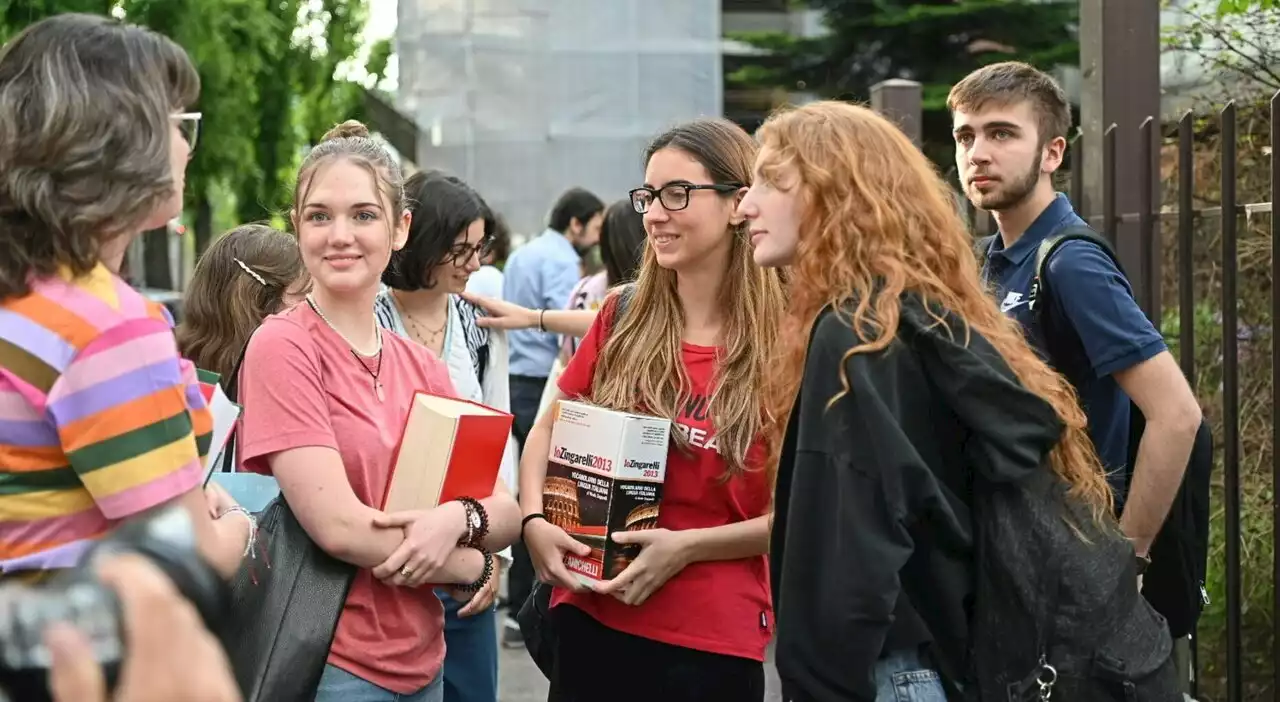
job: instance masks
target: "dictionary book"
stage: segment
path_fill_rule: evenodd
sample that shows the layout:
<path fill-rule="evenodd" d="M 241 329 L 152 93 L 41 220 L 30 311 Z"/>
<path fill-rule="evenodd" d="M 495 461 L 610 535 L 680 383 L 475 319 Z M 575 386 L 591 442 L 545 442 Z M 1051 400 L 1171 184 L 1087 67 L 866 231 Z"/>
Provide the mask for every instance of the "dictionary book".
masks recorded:
<path fill-rule="evenodd" d="M 386 512 L 429 509 L 459 497 L 482 499 L 492 495 L 499 473 L 513 419 L 511 414 L 469 401 L 420 391 L 415 396 L 392 462 L 392 470 L 380 508 Z"/>
<path fill-rule="evenodd" d="M 549 459 L 543 493 L 543 511 L 549 521 L 592 549 L 585 558 L 566 553 L 565 565 L 583 584 L 615 578 L 638 554 L 639 546 L 613 543 L 612 533 L 657 528 L 671 429 L 670 420 L 607 409 L 580 402 L 563 400 L 555 405 Z"/>

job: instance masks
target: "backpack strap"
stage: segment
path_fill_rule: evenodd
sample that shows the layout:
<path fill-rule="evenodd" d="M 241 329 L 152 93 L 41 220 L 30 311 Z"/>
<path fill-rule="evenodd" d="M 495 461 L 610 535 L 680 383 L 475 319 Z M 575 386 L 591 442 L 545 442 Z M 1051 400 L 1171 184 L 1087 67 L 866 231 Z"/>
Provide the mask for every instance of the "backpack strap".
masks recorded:
<path fill-rule="evenodd" d="M 1038 318 L 1042 329 L 1047 327 L 1047 310 L 1047 305 L 1040 305 L 1040 298 L 1046 289 L 1048 281 L 1047 275 L 1048 265 L 1052 257 L 1064 244 L 1074 240 L 1083 240 L 1092 242 L 1104 251 L 1121 273 L 1127 277 L 1116 253 L 1109 242 L 1090 227 L 1082 225 L 1065 228 L 1059 233 L 1045 238 L 1040 244 L 1036 252 L 1034 275 L 1027 306 Z"/>
<path fill-rule="evenodd" d="M 615 313 L 611 325 L 615 323 L 624 316 L 635 295 L 635 282 L 630 282 L 623 285 L 619 290 Z"/>
<path fill-rule="evenodd" d="M 975 239 L 973 246 L 974 252 L 980 268 L 985 267 L 990 249 L 997 235 L 992 234 Z"/>

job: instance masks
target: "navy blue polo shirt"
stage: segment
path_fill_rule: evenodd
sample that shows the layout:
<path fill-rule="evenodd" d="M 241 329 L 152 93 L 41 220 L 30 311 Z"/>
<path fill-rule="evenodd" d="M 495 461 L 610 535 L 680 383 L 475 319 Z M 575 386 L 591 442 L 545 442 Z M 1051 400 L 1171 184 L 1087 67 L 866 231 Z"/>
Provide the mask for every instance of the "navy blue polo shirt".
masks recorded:
<path fill-rule="evenodd" d="M 1116 493 L 1117 509 L 1122 505 L 1127 477 L 1130 401 L 1112 375 L 1166 351 L 1165 341 L 1138 306 L 1129 283 L 1104 250 L 1094 243 L 1075 239 L 1061 246 L 1048 263 L 1047 298 L 1040 301 L 1049 317 L 1046 330 L 1027 305 L 1036 265 L 1036 251 L 1043 240 L 1069 226 L 1085 225 L 1065 196 L 1060 193 L 1008 250 L 997 235 L 988 250 L 982 276 L 994 285 L 1001 311 L 1020 322 L 1031 344 L 1047 362 L 1072 382 L 1088 418 L 1089 430 Z"/>

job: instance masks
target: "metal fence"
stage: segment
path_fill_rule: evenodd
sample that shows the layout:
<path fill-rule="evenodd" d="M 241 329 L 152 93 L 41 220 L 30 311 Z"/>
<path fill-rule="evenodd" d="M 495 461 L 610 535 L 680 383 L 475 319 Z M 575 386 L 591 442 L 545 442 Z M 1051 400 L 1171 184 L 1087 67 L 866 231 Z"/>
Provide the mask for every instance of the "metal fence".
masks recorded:
<path fill-rule="evenodd" d="M 1242 203 L 1238 200 L 1237 103 L 1229 102 L 1217 114 L 1216 126 L 1219 138 L 1220 206 L 1195 207 L 1195 117 L 1188 112 L 1176 123 L 1177 177 L 1175 206 L 1156 206 L 1156 187 L 1142 188 L 1138 212 L 1117 212 L 1116 141 L 1122 130 L 1114 123 L 1105 130 L 1102 151 L 1104 179 L 1100 212 L 1086 212 L 1082 206 L 1084 150 L 1077 133 L 1067 153 L 1070 176 L 1068 195 L 1079 212 L 1117 248 L 1140 305 L 1159 329 L 1162 281 L 1173 275 L 1177 288 L 1179 364 L 1192 386 L 1196 385 L 1195 333 L 1196 279 L 1193 267 L 1196 225 L 1207 219 L 1221 219 L 1220 300 L 1221 339 L 1221 429 L 1215 432 L 1215 445 L 1221 448 L 1222 498 L 1213 509 L 1223 511 L 1225 563 L 1225 691 L 1228 702 L 1244 700 L 1242 633 L 1243 608 L 1242 581 L 1240 386 L 1239 261 L 1239 218 L 1272 214 L 1272 203 L 1280 201 L 1280 162 L 1274 152 L 1280 148 L 1280 91 L 1270 99 L 1269 129 L 1270 157 L 1270 196 L 1268 202 Z M 1138 169 L 1143 183 L 1156 181 L 1160 123 L 1149 117 L 1137 128 L 1142 164 Z M 1273 672 L 1272 694 L 1280 693 L 1280 598 L 1280 558 L 1275 558 L 1270 576 L 1272 599 L 1271 628 Z M 1270 217 L 1271 320 L 1280 309 L 1280 238 L 1280 217 Z M 1280 342 L 1271 344 L 1271 436 L 1280 438 L 1280 386 L 1273 381 L 1280 372 Z M 1273 553 L 1280 553 L 1280 502 L 1275 502 L 1274 491 L 1280 491 L 1280 450 L 1273 449 L 1270 469 L 1273 482 L 1272 521 Z M 1159 248 L 1163 228 L 1170 225 L 1176 226 L 1176 270 L 1163 270 Z M 994 232 L 994 221 L 969 207 L 975 234 Z M 1136 242 L 1122 240 L 1124 236 L 1136 237 Z"/>

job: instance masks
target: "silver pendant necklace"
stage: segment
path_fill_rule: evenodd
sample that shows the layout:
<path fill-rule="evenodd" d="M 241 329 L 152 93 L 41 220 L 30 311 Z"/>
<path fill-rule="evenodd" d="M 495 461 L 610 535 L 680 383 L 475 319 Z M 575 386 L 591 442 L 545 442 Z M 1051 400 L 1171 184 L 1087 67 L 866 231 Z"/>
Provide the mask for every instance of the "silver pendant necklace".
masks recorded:
<path fill-rule="evenodd" d="M 383 359 L 383 347 L 381 331 L 375 322 L 374 327 L 377 340 L 377 349 L 375 353 L 377 360 L 377 364 L 375 370 L 370 370 L 364 359 L 355 351 L 355 346 L 348 337 L 329 320 L 310 294 L 305 297 L 308 304 L 327 326 L 341 337 L 347 344 L 351 354 L 360 365 L 362 369 L 372 377 L 375 397 L 380 402 L 384 402 L 384 390 L 379 378 Z"/>

